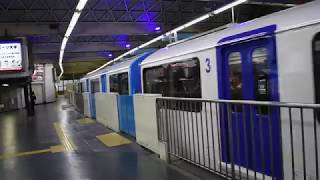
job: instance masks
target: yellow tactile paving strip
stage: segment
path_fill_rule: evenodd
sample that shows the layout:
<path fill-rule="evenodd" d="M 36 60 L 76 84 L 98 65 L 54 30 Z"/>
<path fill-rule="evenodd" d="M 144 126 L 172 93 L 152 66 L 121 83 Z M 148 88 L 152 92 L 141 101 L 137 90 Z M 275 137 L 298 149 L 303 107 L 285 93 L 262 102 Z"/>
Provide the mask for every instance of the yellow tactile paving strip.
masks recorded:
<path fill-rule="evenodd" d="M 30 155 L 39 154 L 47 153 L 51 152 L 50 149 L 44 149 L 42 150 L 38 150 L 26 152 L 14 153 L 8 153 L 0 156 L 0 159 L 8 159 L 21 156 L 26 156 Z"/>
<path fill-rule="evenodd" d="M 73 141 L 72 140 L 65 132 L 59 123 L 55 122 L 57 123 L 54 123 L 54 125 L 56 132 L 57 133 L 60 140 L 60 141 L 64 147 L 66 151 L 72 151 L 70 152 L 77 150 L 77 148 Z"/>
<path fill-rule="evenodd" d="M 93 119 L 88 118 L 85 118 L 77 120 L 78 123 L 83 125 L 90 124 L 94 123 L 96 121 L 91 120 Z"/>
<path fill-rule="evenodd" d="M 64 152 L 65 150 L 64 146 L 62 145 L 58 145 L 56 146 L 52 146 L 48 149 L 37 150 L 25 152 L 13 153 L 8 153 L 0 156 L 0 160 L 3 159 L 8 159 L 21 156 L 26 156 L 40 154 L 49 153 L 53 153 Z"/>
<path fill-rule="evenodd" d="M 66 151 L 71 152 L 77 150 L 77 148 L 70 137 L 67 135 L 61 126 L 57 121 L 55 124 L 54 122 L 54 127 L 61 143 L 63 143 L 61 145 L 51 146 L 50 148 L 46 149 L 30 151 L 26 152 L 22 152 L 6 153 L 2 155 L 0 155 L 0 160 L 3 159 L 8 159 L 21 156 L 26 156 L 39 154 L 50 153 L 55 153 L 64 152 Z"/>
<path fill-rule="evenodd" d="M 57 153 L 66 151 L 65 147 L 62 145 L 58 145 L 54 146 L 51 146 L 50 149 L 51 153 Z"/>
<path fill-rule="evenodd" d="M 113 147 L 123 145 L 132 143 L 131 142 L 131 141 L 120 135 L 116 133 L 108 133 L 110 134 L 106 134 L 97 136 L 97 140 L 98 139 L 104 144 L 109 147 Z"/>

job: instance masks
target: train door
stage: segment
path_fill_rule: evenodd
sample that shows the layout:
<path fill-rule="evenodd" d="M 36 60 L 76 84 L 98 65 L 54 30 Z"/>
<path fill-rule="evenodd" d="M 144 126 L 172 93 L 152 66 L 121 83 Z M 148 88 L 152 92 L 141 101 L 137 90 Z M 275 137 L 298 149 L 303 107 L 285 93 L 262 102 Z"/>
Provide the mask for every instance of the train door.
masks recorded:
<path fill-rule="evenodd" d="M 133 102 L 133 96 L 128 92 L 130 92 L 129 87 L 129 72 L 124 72 L 126 73 L 122 73 L 110 76 L 110 78 L 114 80 L 111 85 L 111 82 L 109 87 L 113 87 L 110 92 L 117 92 L 119 93 L 118 100 L 118 105 L 119 123 L 119 127 L 120 131 L 132 136 L 135 137 L 135 123 L 134 119 Z"/>
<path fill-rule="evenodd" d="M 106 74 L 102 75 L 101 74 L 100 80 L 101 88 L 101 92 L 106 93 L 107 91 L 107 79 Z"/>
<path fill-rule="evenodd" d="M 315 97 L 315 102 L 316 104 L 320 104 L 320 33 L 317 33 L 314 38 L 313 41 L 312 47 L 313 53 L 313 59 L 314 81 L 315 89 L 314 87 Z M 317 110 L 316 114 L 318 122 L 320 122 L 320 112 L 318 111 Z"/>
<path fill-rule="evenodd" d="M 230 162 L 230 156 L 234 163 L 242 167 L 245 167 L 253 171 L 276 177 L 281 179 L 282 175 L 281 143 L 281 139 L 279 117 L 279 110 L 266 107 L 260 107 L 245 105 L 231 105 L 229 113 L 226 106 L 222 107 L 221 136 L 226 138 L 228 141 L 224 143 L 222 147 L 223 154 L 223 161 Z M 219 84 L 219 95 L 220 99 L 239 100 L 268 101 L 278 101 L 278 84 L 275 45 L 275 37 L 263 37 L 263 38 L 237 43 L 238 44 L 225 45 L 218 48 Z M 230 139 L 232 137 L 232 146 L 227 143 Z"/>
<path fill-rule="evenodd" d="M 91 89 L 89 96 L 90 106 L 90 110 L 91 118 L 96 119 L 96 106 L 95 93 L 99 92 L 100 90 L 100 85 L 99 80 L 95 79 L 90 81 L 90 91 Z"/>
<path fill-rule="evenodd" d="M 319 33 L 314 37 L 313 42 L 313 52 L 314 74 L 315 92 L 315 102 L 316 104 L 320 104 L 320 33 Z M 320 113 L 318 113 L 318 118 L 320 117 Z"/>

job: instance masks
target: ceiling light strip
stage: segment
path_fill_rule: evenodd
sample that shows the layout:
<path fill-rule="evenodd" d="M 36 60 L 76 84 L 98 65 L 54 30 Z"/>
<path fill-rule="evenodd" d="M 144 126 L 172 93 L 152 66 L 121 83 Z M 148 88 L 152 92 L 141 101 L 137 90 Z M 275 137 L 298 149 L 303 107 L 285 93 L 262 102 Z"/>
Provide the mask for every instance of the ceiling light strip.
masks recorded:
<path fill-rule="evenodd" d="M 60 50 L 59 61 L 59 65 L 61 72 L 59 76 L 59 80 L 61 78 L 64 72 L 63 66 L 62 62 L 63 62 L 64 51 L 66 47 L 69 37 L 70 37 L 73 30 L 77 23 L 82 11 L 84 8 L 88 0 L 79 0 L 78 4 L 77 5 L 74 13 L 66 31 L 63 39 L 62 42 Z"/>
<path fill-rule="evenodd" d="M 168 32 L 149 41 L 127 52 L 110 61 L 98 68 L 86 74 L 89 75 L 98 71 L 104 68 L 110 64 L 119 60 L 127 55 L 128 55 L 134 52 L 151 44 L 175 33 L 191 26 L 195 24 L 205 20 L 208 19 L 208 18 L 221 13 L 232 8 L 241 4 L 247 1 L 249 0 L 237 0 L 233 2 L 222 7 L 218 9 L 208 13 L 191 21 L 184 24 Z"/>

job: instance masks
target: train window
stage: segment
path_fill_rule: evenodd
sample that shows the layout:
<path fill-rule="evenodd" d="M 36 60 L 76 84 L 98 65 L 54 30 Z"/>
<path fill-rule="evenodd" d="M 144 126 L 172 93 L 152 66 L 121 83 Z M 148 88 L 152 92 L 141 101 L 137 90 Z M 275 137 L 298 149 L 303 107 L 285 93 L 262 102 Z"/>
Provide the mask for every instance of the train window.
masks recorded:
<path fill-rule="evenodd" d="M 129 93 L 128 77 L 128 73 L 122 73 L 118 74 L 112 75 L 109 77 L 110 87 L 110 92 L 116 92 L 120 94 L 121 95 L 128 95 Z"/>
<path fill-rule="evenodd" d="M 201 93 L 200 70 L 200 63 L 198 58 L 194 58 L 183 61 L 167 64 L 161 66 L 150 68 L 144 70 L 144 93 L 159 93 L 167 97 L 173 97 L 196 98 L 201 98 Z"/>
<path fill-rule="evenodd" d="M 150 68 L 145 70 L 144 73 L 144 92 L 147 93 L 161 94 L 164 96 L 169 96 L 169 94 L 167 90 L 169 89 L 168 83 L 168 79 L 165 75 L 164 70 L 165 72 L 165 68 L 163 66 L 159 66 L 159 67 Z"/>
<path fill-rule="evenodd" d="M 129 95 L 129 90 L 128 77 L 128 73 L 123 73 L 119 74 L 119 94 L 122 95 Z"/>
<path fill-rule="evenodd" d="M 86 92 L 86 86 L 84 82 L 81 82 L 81 92 Z"/>
<path fill-rule="evenodd" d="M 254 70 L 255 90 L 255 95 L 256 101 L 271 101 L 269 85 L 270 69 L 268 62 L 268 50 L 265 48 L 257 48 L 253 51 L 252 56 L 252 61 Z M 267 107 L 262 106 L 259 110 L 262 111 L 258 113 L 262 114 L 266 114 L 268 110 Z"/>
<path fill-rule="evenodd" d="M 152 93 L 161 94 L 166 97 L 172 97 L 195 98 L 201 98 L 201 92 L 200 69 L 200 63 L 198 58 L 194 58 L 183 61 L 167 64 L 162 65 L 157 67 L 149 68 L 144 70 L 144 93 Z M 181 105 L 171 104 L 171 109 L 190 111 L 201 112 L 201 103 L 195 103 L 192 107 L 186 106 L 181 107 Z"/>
<path fill-rule="evenodd" d="M 92 81 L 91 84 L 91 92 L 93 93 L 100 92 L 100 85 L 99 81 Z"/>
<path fill-rule="evenodd" d="M 318 33 L 314 38 L 312 47 L 313 49 L 313 55 L 314 71 L 314 75 L 315 93 L 315 102 L 318 104 L 320 104 L 320 33 Z M 320 113 L 318 113 L 318 118 L 320 121 Z"/>
<path fill-rule="evenodd" d="M 252 59 L 254 71 L 255 83 L 255 88 L 256 100 L 259 101 L 269 101 L 271 100 L 269 94 L 269 86 L 268 82 L 269 82 L 270 69 L 268 63 L 268 50 L 265 48 L 258 48 L 253 51 L 252 55 Z"/>
<path fill-rule="evenodd" d="M 241 53 L 239 52 L 233 52 L 229 54 L 228 64 L 229 62 L 229 72 L 230 92 L 230 99 L 235 100 L 241 100 L 243 99 L 242 92 L 242 66 Z M 242 112 L 242 106 L 240 105 L 235 105 L 233 108 L 233 110 L 238 112 Z"/>
<path fill-rule="evenodd" d="M 110 91 L 111 92 L 117 92 L 119 91 L 118 80 L 118 74 L 114 74 L 116 75 L 112 75 L 109 77 Z"/>
<path fill-rule="evenodd" d="M 242 69 L 241 56 L 240 52 L 234 52 L 229 54 L 229 72 L 230 90 L 230 98 L 233 100 L 241 100 L 243 99 L 242 92 Z"/>

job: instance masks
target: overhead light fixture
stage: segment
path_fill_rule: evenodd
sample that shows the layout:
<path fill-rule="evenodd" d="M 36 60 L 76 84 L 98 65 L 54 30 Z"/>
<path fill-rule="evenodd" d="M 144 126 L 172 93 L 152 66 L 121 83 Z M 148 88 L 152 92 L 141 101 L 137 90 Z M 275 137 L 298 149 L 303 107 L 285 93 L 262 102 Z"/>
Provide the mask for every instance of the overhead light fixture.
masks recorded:
<path fill-rule="evenodd" d="M 125 48 L 126 47 L 128 49 L 132 46 L 130 44 L 126 44 Z"/>
<path fill-rule="evenodd" d="M 79 0 L 79 2 L 76 7 L 76 11 L 82 11 L 84 8 L 88 0 Z"/>
<path fill-rule="evenodd" d="M 156 31 L 160 31 L 162 29 L 160 28 L 162 27 L 158 26 L 153 29 Z"/>
<path fill-rule="evenodd" d="M 149 41 L 125 53 L 110 61 L 98 68 L 86 74 L 89 75 L 98 71 L 102 69 L 112 63 L 117 61 L 123 57 L 124 57 L 129 54 L 131 54 L 136 51 L 149 45 L 155 42 L 164 38 L 165 37 L 178 32 L 195 24 L 205 20 L 213 16 L 221 13 L 232 8 L 248 1 L 249 0 L 237 0 L 233 2 L 222 7 L 218 9 L 208 13 L 195 19 L 184 24 L 168 32 Z"/>
<path fill-rule="evenodd" d="M 109 53 L 108 56 L 109 57 L 111 58 L 113 56 L 112 53 Z"/>
<path fill-rule="evenodd" d="M 218 9 L 212 12 L 215 14 L 219 14 L 225 11 L 241 4 L 249 0 L 238 0 L 236 1 L 235 1 L 229 4 Z"/>
<path fill-rule="evenodd" d="M 61 78 L 64 72 L 63 66 L 62 62 L 63 62 L 64 51 L 66 47 L 68 39 L 71 35 L 72 32 L 78 21 L 82 11 L 84 8 L 88 0 L 79 0 L 79 1 L 76 7 L 75 11 L 69 24 L 63 39 L 62 41 L 59 58 L 59 65 L 61 72 L 59 76 L 59 80 Z"/>
<path fill-rule="evenodd" d="M 8 84 L 2 84 L 3 87 L 8 87 L 10 85 Z"/>

